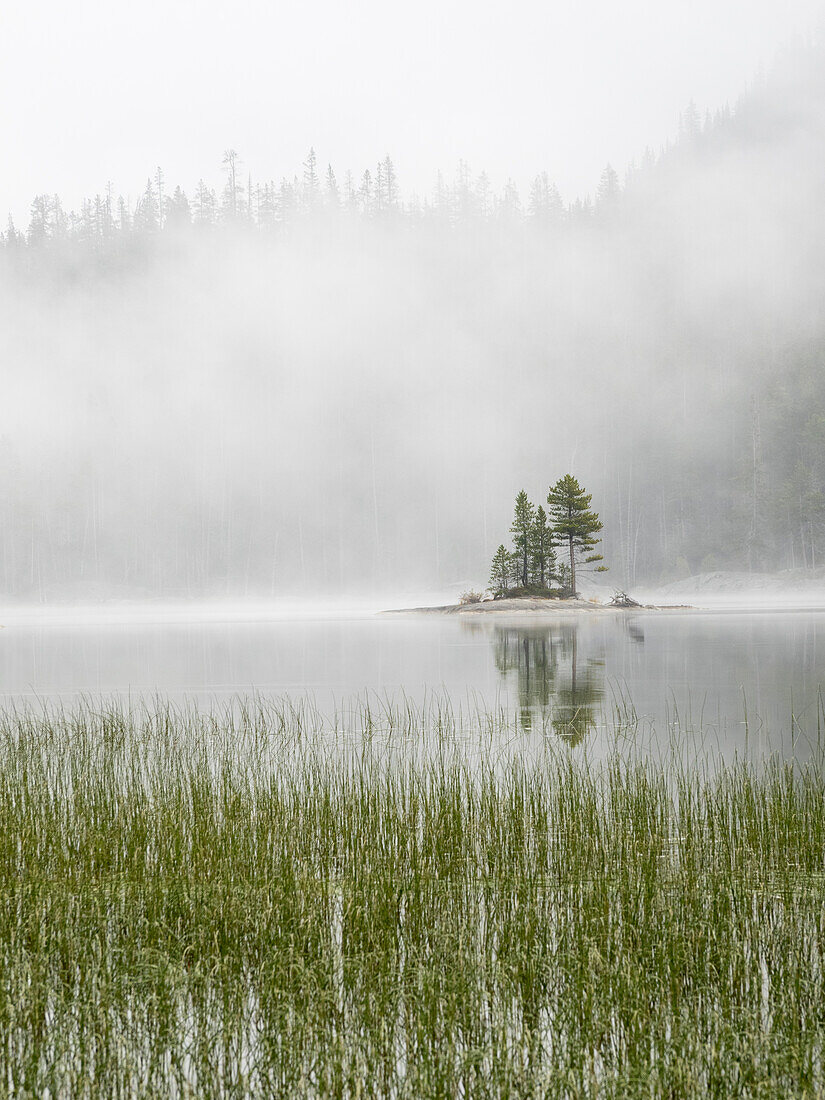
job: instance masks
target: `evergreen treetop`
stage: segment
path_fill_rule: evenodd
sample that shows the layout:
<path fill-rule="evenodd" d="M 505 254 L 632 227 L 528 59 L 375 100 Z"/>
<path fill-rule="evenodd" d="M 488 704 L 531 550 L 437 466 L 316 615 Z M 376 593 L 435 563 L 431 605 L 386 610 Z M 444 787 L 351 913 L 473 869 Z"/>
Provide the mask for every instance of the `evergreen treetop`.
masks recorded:
<path fill-rule="evenodd" d="M 500 544 L 492 560 L 491 571 L 489 586 L 497 598 L 505 594 L 509 586 L 511 563 L 511 555 L 503 544 Z"/>
<path fill-rule="evenodd" d="M 529 572 L 531 548 L 531 537 L 533 529 L 535 510 L 525 491 L 521 490 L 517 495 L 515 505 L 513 521 L 510 530 L 513 536 L 515 554 L 518 558 L 521 584 L 525 587 L 529 584 Z"/>
<path fill-rule="evenodd" d="M 581 560 L 588 564 L 603 561 L 601 554 L 589 554 L 582 559 L 582 555 L 593 549 L 601 540 L 596 536 L 603 526 L 597 513 L 590 509 L 592 494 L 586 493 L 573 476 L 568 474 L 561 478 L 550 488 L 547 499 L 548 509 L 553 531 L 559 543 L 568 547 L 571 589 L 576 593 L 576 564 Z M 604 571 L 606 567 L 598 566 L 596 571 Z"/>

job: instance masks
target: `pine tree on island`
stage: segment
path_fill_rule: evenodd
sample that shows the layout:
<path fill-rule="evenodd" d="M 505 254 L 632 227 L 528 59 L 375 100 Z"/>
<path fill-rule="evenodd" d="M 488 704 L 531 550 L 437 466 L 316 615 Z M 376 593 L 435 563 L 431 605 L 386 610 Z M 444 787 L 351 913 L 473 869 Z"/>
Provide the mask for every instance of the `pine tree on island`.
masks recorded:
<path fill-rule="evenodd" d="M 531 534 L 531 562 L 534 581 L 543 588 L 548 587 L 550 579 L 554 576 L 556 566 L 554 548 L 553 533 L 549 525 L 547 516 L 543 508 L 540 504 L 536 509 Z"/>
<path fill-rule="evenodd" d="M 602 561 L 602 555 L 590 553 L 600 540 L 596 534 L 603 528 L 598 515 L 589 509 L 591 498 L 571 475 L 565 475 L 550 489 L 547 500 L 548 510 L 532 505 L 524 489 L 517 494 L 510 532 L 513 538 L 512 549 L 502 544 L 497 549 L 491 564 L 489 587 L 495 597 L 522 596 L 557 597 L 576 593 L 576 570 L 584 564 L 590 565 Z M 564 547 L 570 564 L 556 562 L 555 547 Z M 600 564 L 594 571 L 601 572 L 607 568 Z"/>
<path fill-rule="evenodd" d="M 493 557 L 489 585 L 495 596 L 500 597 L 506 594 L 509 585 L 512 556 L 502 543 Z"/>
<path fill-rule="evenodd" d="M 601 554 L 586 554 L 602 540 L 596 536 L 603 526 L 597 513 L 590 510 L 592 494 L 587 494 L 572 475 L 568 474 L 558 480 L 550 490 L 547 498 L 548 510 L 553 532 L 558 544 L 566 547 L 569 555 L 570 587 L 576 596 L 576 562 L 590 564 L 604 561 Z M 594 571 L 599 572 L 607 571 L 605 566 L 599 564 Z"/>
<path fill-rule="evenodd" d="M 520 584 L 526 588 L 530 582 L 530 572 L 531 546 L 535 514 L 534 506 L 530 502 L 525 491 L 521 489 L 516 498 L 513 522 L 510 529 L 513 536 L 514 552 L 518 562 Z"/>

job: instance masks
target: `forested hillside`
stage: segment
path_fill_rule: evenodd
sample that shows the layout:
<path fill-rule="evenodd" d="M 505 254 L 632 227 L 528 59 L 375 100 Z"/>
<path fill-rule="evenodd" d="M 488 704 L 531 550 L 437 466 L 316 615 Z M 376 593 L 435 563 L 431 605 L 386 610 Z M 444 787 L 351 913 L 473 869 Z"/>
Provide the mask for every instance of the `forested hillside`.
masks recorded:
<path fill-rule="evenodd" d="M 561 470 L 576 469 L 604 523 L 604 554 L 615 583 L 657 582 L 712 567 L 767 569 L 825 564 L 825 253 L 821 212 L 825 194 L 825 50 L 809 44 L 787 54 L 733 106 L 705 116 L 689 105 L 670 148 L 650 152 L 621 174 L 607 166 L 591 198 L 563 198 L 543 171 L 523 194 L 463 165 L 428 196 L 407 195 L 389 157 L 357 175 L 329 167 L 312 150 L 296 176 L 264 182 L 231 149 L 224 157 L 221 187 L 200 181 L 186 192 L 157 168 L 131 198 L 109 185 L 73 213 L 55 196 L 36 196 L 27 227 L 7 226 L 0 256 L 0 353 L 5 383 L 0 422 L 0 584 L 7 597 L 333 593 L 483 581 L 518 488 L 541 500 Z"/>

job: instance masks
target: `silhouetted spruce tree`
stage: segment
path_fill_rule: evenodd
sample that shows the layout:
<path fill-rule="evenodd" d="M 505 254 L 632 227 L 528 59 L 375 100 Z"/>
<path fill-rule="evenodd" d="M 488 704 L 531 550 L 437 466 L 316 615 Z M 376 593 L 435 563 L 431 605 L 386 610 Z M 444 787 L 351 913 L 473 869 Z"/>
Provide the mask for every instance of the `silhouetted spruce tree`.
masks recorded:
<path fill-rule="evenodd" d="M 195 221 L 199 224 L 206 225 L 213 225 L 216 219 L 217 199 L 214 190 L 208 187 L 201 178 L 198 183 L 195 193 L 194 204 Z"/>
<path fill-rule="evenodd" d="M 277 196 L 274 181 L 264 184 L 259 193 L 257 204 L 257 223 L 259 227 L 270 230 L 275 226 L 277 219 Z"/>
<path fill-rule="evenodd" d="M 527 209 L 528 215 L 538 223 L 543 224 L 557 223 L 562 221 L 564 214 L 563 202 L 556 186 L 550 182 L 547 172 L 545 171 L 536 176 L 531 186 Z"/>
<path fill-rule="evenodd" d="M 20 244 L 21 235 L 16 228 L 11 214 L 9 214 L 7 220 L 7 228 L 4 237 L 4 242 L 7 247 L 14 248 Z"/>
<path fill-rule="evenodd" d="M 158 209 L 158 224 L 160 229 L 162 229 L 165 221 L 165 209 L 164 188 L 165 178 L 161 167 L 157 165 L 155 176 L 155 181 L 157 193 Z"/>
<path fill-rule="evenodd" d="M 320 183 L 317 168 L 317 156 L 312 146 L 303 165 L 303 175 L 302 198 L 305 210 L 312 211 L 318 206 L 320 198 Z"/>
<path fill-rule="evenodd" d="M 367 168 L 363 174 L 361 184 L 358 191 L 358 205 L 359 211 L 362 215 L 367 216 L 371 215 L 374 210 L 373 183 L 371 174 Z"/>
<path fill-rule="evenodd" d="M 133 229 L 144 232 L 154 232 L 158 230 L 159 224 L 158 206 L 152 178 L 148 178 L 144 192 L 138 203 L 133 220 Z"/>
<path fill-rule="evenodd" d="M 247 194 L 246 213 L 247 221 L 251 224 L 256 224 L 258 220 L 257 207 L 257 201 L 259 188 L 253 185 L 251 173 L 248 173 L 246 196 Z"/>
<path fill-rule="evenodd" d="M 297 179 L 294 177 L 292 182 L 283 177 L 279 189 L 277 201 L 278 221 L 282 225 L 288 222 L 296 211 L 298 203 L 298 194 Z"/>
<path fill-rule="evenodd" d="M 482 171 L 478 177 L 475 184 L 475 191 L 477 208 L 479 213 L 482 218 L 488 218 L 491 210 L 492 202 L 492 190 L 489 178 L 486 172 Z"/>
<path fill-rule="evenodd" d="M 542 587 L 546 587 L 553 574 L 555 566 L 555 556 L 553 546 L 553 534 L 548 523 L 548 519 L 543 507 L 539 505 L 536 510 L 530 536 L 530 550 L 532 581 Z"/>
<path fill-rule="evenodd" d="M 42 194 L 34 197 L 31 206 L 31 215 L 27 235 L 28 243 L 32 245 L 41 245 L 51 237 L 51 224 L 52 202 L 50 195 Z"/>
<path fill-rule="evenodd" d="M 338 183 L 332 165 L 328 164 L 325 189 L 325 199 L 327 207 L 336 210 L 340 207 L 340 197 Z"/>
<path fill-rule="evenodd" d="M 561 478 L 549 491 L 547 501 L 553 535 L 557 543 L 566 547 L 569 555 L 570 586 L 574 595 L 576 594 L 576 563 L 581 560 L 588 564 L 603 561 L 602 554 L 590 554 L 582 559 L 582 555 L 593 549 L 600 540 L 596 536 L 603 526 L 597 513 L 590 510 L 591 494 L 587 494 L 574 477 L 568 474 Z M 606 567 L 597 565 L 596 572 L 606 571 Z"/>
<path fill-rule="evenodd" d="M 352 171 L 348 169 L 345 174 L 344 185 L 344 206 L 350 214 L 357 214 L 358 210 L 358 193 L 355 187 Z"/>
<path fill-rule="evenodd" d="M 176 186 L 172 195 L 166 199 L 165 214 L 166 223 L 170 228 L 190 226 L 191 222 L 191 212 L 189 200 L 180 186 Z"/>
<path fill-rule="evenodd" d="M 602 173 L 596 194 L 596 209 L 601 214 L 611 214 L 617 209 L 621 192 L 618 175 L 609 163 Z"/>
<path fill-rule="evenodd" d="M 100 237 L 106 240 L 110 239 L 114 234 L 115 228 L 113 216 L 113 206 L 111 189 L 112 185 L 108 184 L 105 196 L 95 195 L 95 216 Z M 59 198 L 55 195 L 54 200 L 55 224 L 55 236 L 65 236 L 65 216 Z"/>
<path fill-rule="evenodd" d="M 531 538 L 535 513 L 534 507 L 530 502 L 525 491 L 521 490 L 516 497 L 513 521 L 510 530 L 513 537 L 514 552 L 517 558 L 519 575 L 521 585 L 525 587 L 530 583 L 530 574 Z"/>
<path fill-rule="evenodd" d="M 521 219 L 523 211 L 520 197 L 516 184 L 509 178 L 505 185 L 500 199 L 497 205 L 497 214 L 500 220 L 506 222 L 511 221 L 515 222 Z"/>
<path fill-rule="evenodd" d="M 121 194 L 118 198 L 118 228 L 121 234 L 126 234 L 130 232 L 132 227 L 132 220 L 128 206 L 124 197 Z"/>
<path fill-rule="evenodd" d="M 394 209 L 398 201 L 398 187 L 396 171 L 391 158 L 387 155 L 383 162 L 383 173 L 385 193 L 385 207 L 388 209 Z"/>
<path fill-rule="evenodd" d="M 496 597 L 504 596 L 509 586 L 511 567 L 511 555 L 502 543 L 498 548 L 492 560 L 489 586 Z"/>

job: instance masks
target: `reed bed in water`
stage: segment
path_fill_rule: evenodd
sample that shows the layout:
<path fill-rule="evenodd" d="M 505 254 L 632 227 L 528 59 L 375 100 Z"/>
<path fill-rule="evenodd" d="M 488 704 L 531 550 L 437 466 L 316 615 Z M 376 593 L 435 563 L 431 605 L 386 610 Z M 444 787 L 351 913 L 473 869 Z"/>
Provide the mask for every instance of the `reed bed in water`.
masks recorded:
<path fill-rule="evenodd" d="M 794 767 L 773 759 L 707 767 L 626 750 L 596 762 L 554 745 L 528 752 L 490 750 L 509 741 L 504 716 L 480 714 L 460 724 L 446 704 L 420 711 L 409 704 L 354 708 L 331 729 L 310 706 L 285 703 L 236 707 L 219 716 L 169 710 L 138 714 L 118 710 L 4 714 L 0 720 L 0 1089 L 16 1097 L 198 1096 L 441 1097 L 795 1096 L 823 1094 L 825 1019 L 825 775 L 819 754 Z"/>

